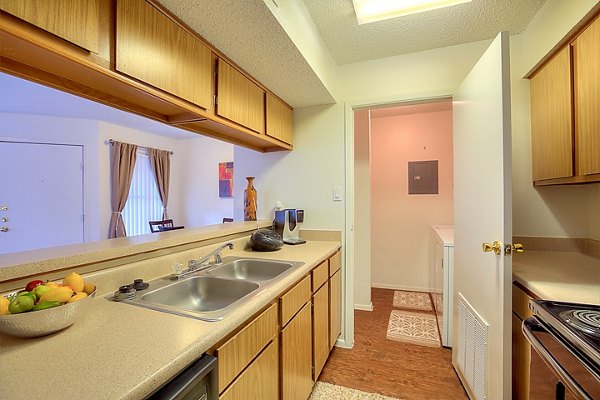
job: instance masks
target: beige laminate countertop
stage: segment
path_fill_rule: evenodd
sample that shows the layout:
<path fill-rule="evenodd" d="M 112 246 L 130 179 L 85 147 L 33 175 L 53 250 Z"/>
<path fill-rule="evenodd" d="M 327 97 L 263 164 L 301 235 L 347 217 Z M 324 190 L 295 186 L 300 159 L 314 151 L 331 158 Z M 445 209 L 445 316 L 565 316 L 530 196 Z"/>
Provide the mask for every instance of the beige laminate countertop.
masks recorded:
<path fill-rule="evenodd" d="M 513 259 L 513 280 L 521 284 L 542 299 L 581 303 L 600 304 L 600 260 L 580 253 L 566 252 L 528 251 L 516 255 Z"/>
<path fill-rule="evenodd" d="M 142 399 L 171 378 L 254 314 L 260 310 L 322 261 L 335 253 L 341 244 L 336 241 L 308 241 L 305 245 L 287 246 L 276 252 L 258 253 L 245 250 L 234 250 L 226 255 L 238 255 L 305 262 L 305 264 L 262 292 L 219 322 L 206 322 L 111 301 L 105 296 L 96 297 L 88 314 L 82 319 L 66 330 L 42 338 L 22 339 L 0 335 L 0 399 L 18 400 L 23 399 L 92 399 L 97 400 Z"/>

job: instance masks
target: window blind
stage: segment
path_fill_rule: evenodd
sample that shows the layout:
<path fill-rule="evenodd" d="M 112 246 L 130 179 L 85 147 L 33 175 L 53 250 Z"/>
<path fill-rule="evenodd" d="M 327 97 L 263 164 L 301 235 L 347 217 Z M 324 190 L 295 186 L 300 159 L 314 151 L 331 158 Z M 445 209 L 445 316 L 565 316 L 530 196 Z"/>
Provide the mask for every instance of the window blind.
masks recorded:
<path fill-rule="evenodd" d="M 150 165 L 147 149 L 138 147 L 136 164 L 135 165 L 128 199 L 122 214 L 127 234 L 127 236 L 132 236 L 150 233 L 149 221 L 162 219 L 162 212 L 163 208 Z"/>

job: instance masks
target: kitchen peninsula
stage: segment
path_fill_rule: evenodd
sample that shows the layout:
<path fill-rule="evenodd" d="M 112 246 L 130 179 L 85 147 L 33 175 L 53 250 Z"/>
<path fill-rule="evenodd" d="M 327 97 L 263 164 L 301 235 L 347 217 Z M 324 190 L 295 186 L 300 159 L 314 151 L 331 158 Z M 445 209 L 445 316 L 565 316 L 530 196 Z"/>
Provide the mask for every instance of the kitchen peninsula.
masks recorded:
<path fill-rule="evenodd" d="M 82 396 L 95 399 L 141 399 L 149 395 L 202 355 L 227 339 L 242 326 L 272 305 L 288 290 L 311 275 L 311 270 L 321 266 L 338 253 L 341 243 L 339 232 L 306 232 L 307 243 L 301 246 L 287 246 L 276 252 L 253 252 L 247 247 L 248 237 L 257 224 L 240 222 L 131 238 L 120 242 L 105 241 L 87 245 L 89 252 L 85 254 L 70 254 L 66 250 L 62 258 L 20 264 L 16 266 L 4 266 L 0 283 L 4 292 L 16 289 L 22 279 L 29 279 L 33 276 L 43 278 L 57 274 L 63 276 L 67 270 L 85 271 L 83 275 L 98 286 L 97 295 L 87 315 L 69 328 L 45 337 L 28 339 L 0 336 L 0 375 L 2 379 L 0 398 L 25 399 L 42 396 L 46 399 L 78 398 Z M 110 297 L 118 286 L 129 283 L 136 278 L 148 280 L 170 274 L 173 263 L 182 262 L 207 254 L 225 241 L 234 242 L 234 250 L 224 250 L 223 255 L 296 261 L 305 263 L 236 309 L 221 321 L 209 322 L 174 315 L 112 301 Z M 94 264 L 103 266 L 94 271 Z M 269 222 L 263 221 L 261 226 L 267 226 Z M 56 248 L 51 254 L 59 254 Z"/>

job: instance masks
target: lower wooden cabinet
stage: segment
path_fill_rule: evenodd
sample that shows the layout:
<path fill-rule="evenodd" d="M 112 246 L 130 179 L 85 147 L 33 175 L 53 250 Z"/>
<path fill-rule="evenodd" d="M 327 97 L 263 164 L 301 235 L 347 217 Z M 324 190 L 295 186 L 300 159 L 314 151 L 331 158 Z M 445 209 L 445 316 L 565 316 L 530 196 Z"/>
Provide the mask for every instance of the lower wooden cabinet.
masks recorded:
<path fill-rule="evenodd" d="M 329 346 L 331 350 L 334 346 L 341 332 L 341 272 L 339 269 L 330 277 L 329 284 L 329 319 L 330 317 L 329 325 L 330 329 L 329 334 Z"/>
<path fill-rule="evenodd" d="M 319 264 L 309 273 L 292 286 L 271 305 L 255 318 L 249 321 L 223 343 L 214 348 L 214 352 L 218 359 L 218 368 L 220 400 L 276 400 L 307 400 L 319 375 L 320 374 L 341 331 L 341 257 L 338 251 L 333 256 Z"/>
<path fill-rule="evenodd" d="M 281 373 L 282 395 L 282 400 L 306 400 L 309 396 L 312 390 L 313 385 L 312 374 L 312 334 L 311 303 L 307 302 L 302 308 L 281 331 Z"/>
<path fill-rule="evenodd" d="M 219 393 L 223 393 L 225 389 L 252 361 L 271 340 L 277 337 L 278 331 L 278 305 L 275 303 L 248 324 L 239 332 L 222 345 L 216 349 L 216 355 L 218 359 Z M 277 367 L 271 372 L 277 375 Z"/>
<path fill-rule="evenodd" d="M 246 400 L 250 399 L 273 400 L 278 400 L 279 396 L 279 378 L 278 374 L 279 362 L 279 344 L 277 339 L 268 346 L 232 384 L 219 398 L 221 400 Z"/>
<path fill-rule="evenodd" d="M 513 303 L 512 324 L 512 396 L 513 400 L 529 400 L 529 394 L 531 347 L 521 330 L 521 325 L 523 320 L 532 315 L 531 311 L 528 307 L 529 300 L 533 299 L 521 289 L 513 284 L 513 292 L 512 299 Z"/>
<path fill-rule="evenodd" d="M 326 362 L 330 351 L 329 328 L 329 286 L 325 284 L 314 293 L 312 298 L 313 308 L 313 361 L 314 365 L 313 380 L 316 381 Z"/>

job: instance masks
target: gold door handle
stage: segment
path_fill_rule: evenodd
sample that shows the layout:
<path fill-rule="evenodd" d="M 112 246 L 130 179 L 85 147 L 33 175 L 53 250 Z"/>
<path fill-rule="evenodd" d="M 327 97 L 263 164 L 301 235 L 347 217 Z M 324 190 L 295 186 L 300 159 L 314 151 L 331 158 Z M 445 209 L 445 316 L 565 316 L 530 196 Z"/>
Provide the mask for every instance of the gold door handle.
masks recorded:
<path fill-rule="evenodd" d="M 522 253 L 525 251 L 523 245 L 521 244 L 506 244 L 505 247 L 505 255 L 509 256 L 513 253 Z"/>
<path fill-rule="evenodd" d="M 494 241 L 492 244 L 483 242 L 482 247 L 483 252 L 491 252 L 493 251 L 495 255 L 500 255 L 502 250 L 502 243 L 498 242 L 499 241 Z"/>

